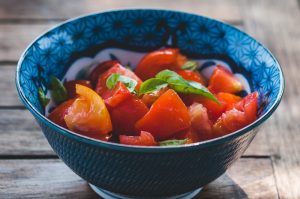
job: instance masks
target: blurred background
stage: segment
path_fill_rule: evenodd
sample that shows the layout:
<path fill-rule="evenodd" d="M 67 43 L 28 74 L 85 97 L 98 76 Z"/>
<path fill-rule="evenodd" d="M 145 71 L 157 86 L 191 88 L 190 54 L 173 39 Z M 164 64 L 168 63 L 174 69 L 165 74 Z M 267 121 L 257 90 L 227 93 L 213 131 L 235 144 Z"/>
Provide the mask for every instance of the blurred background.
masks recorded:
<path fill-rule="evenodd" d="M 14 83 L 14 77 L 17 61 L 27 45 L 43 32 L 65 20 L 84 14 L 114 9 L 129 8 L 153 8 L 177 10 L 208 16 L 228 23 L 248 33 L 269 48 L 282 65 L 286 81 L 285 95 L 281 104 L 271 119 L 266 122 L 241 160 L 225 176 L 208 186 L 196 198 L 300 198 L 300 105 L 300 81 L 298 77 L 300 61 L 300 1 L 294 0 L 153 0 L 48 0 L 0 0 L 0 180 L 0 198 L 52 198 L 91 198 L 96 197 L 86 184 L 64 166 L 53 152 L 33 118 L 19 100 Z M 52 172 L 48 172 L 49 167 Z"/>

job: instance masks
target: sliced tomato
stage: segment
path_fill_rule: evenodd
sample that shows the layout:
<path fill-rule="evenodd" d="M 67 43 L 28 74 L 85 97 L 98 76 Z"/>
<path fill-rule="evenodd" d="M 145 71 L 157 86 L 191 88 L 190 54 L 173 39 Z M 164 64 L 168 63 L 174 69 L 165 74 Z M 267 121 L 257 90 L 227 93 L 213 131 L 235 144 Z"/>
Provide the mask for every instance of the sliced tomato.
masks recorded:
<path fill-rule="evenodd" d="M 114 66 L 114 65 L 119 63 L 119 61 L 115 60 L 107 60 L 109 61 L 105 61 L 98 64 L 93 70 L 90 74 L 89 77 L 89 79 L 95 87 L 96 83 L 97 84 L 98 79 L 100 75 L 109 69 Z"/>
<path fill-rule="evenodd" d="M 98 133 L 104 135 L 108 133 L 112 130 L 112 125 L 109 113 L 105 105 L 103 100 L 96 92 L 89 88 L 78 84 L 76 84 L 76 94 L 80 96 L 75 100 L 65 116 L 64 119 L 68 128 L 73 131 L 78 132 Z"/>
<path fill-rule="evenodd" d="M 233 93 L 237 93 L 243 90 L 243 86 L 241 82 L 229 71 L 223 67 L 219 65 L 214 69 L 214 71 L 211 77 L 210 77 L 208 89 L 213 92 L 216 93 L 220 92 Z"/>
<path fill-rule="evenodd" d="M 131 145 L 146 146 L 157 146 L 158 144 L 155 140 L 151 133 L 145 131 L 141 131 L 140 135 L 138 136 L 134 136 L 120 135 L 119 138 L 121 144 Z"/>
<path fill-rule="evenodd" d="M 68 94 L 68 98 L 71 99 L 77 97 L 76 93 L 76 89 L 75 85 L 78 84 L 91 88 L 92 88 L 92 86 L 91 81 L 87 80 L 70 80 L 72 81 L 68 81 L 64 83 L 64 85 L 66 89 Z"/>
<path fill-rule="evenodd" d="M 119 64 L 115 64 L 115 65 L 105 72 L 99 76 L 97 85 L 96 86 L 95 91 L 101 96 L 106 92 L 109 90 L 106 85 L 106 81 L 108 77 L 110 77 L 111 74 L 115 73 L 126 76 L 133 79 L 137 81 L 136 91 L 137 90 L 138 90 L 142 82 L 131 70 L 127 69 Z"/>
<path fill-rule="evenodd" d="M 228 110 L 224 113 L 222 115 L 216 122 L 213 127 L 213 132 L 214 130 L 215 137 L 221 136 L 226 134 L 237 130 L 244 127 L 249 124 L 253 122 L 257 117 L 257 102 L 258 94 L 259 93 L 255 92 L 250 94 L 234 105 L 232 109 Z"/>
<path fill-rule="evenodd" d="M 131 93 L 130 92 L 122 82 L 118 82 L 116 86 L 112 89 L 109 89 L 105 91 L 102 95 L 102 97 L 104 100 L 106 105 L 111 106 L 109 107 L 114 107 L 116 106 L 123 101 L 131 97 Z"/>
<path fill-rule="evenodd" d="M 212 123 L 209 119 L 208 115 L 207 110 L 203 105 L 198 103 L 194 103 L 188 108 L 191 121 L 191 126 L 192 130 L 196 132 L 198 136 L 199 140 L 206 140 L 211 138 L 212 136 Z"/>
<path fill-rule="evenodd" d="M 170 88 L 166 87 L 165 88 L 161 88 L 160 90 L 152 92 L 153 93 L 144 94 L 142 98 L 141 98 L 144 103 L 149 107 L 151 107 L 154 102 L 163 94 Z"/>
<path fill-rule="evenodd" d="M 113 129 L 114 133 L 118 134 L 131 135 L 137 135 L 138 132 L 135 127 L 135 123 L 140 119 L 147 113 L 149 109 L 147 107 L 140 99 L 133 95 L 131 95 L 131 96 L 114 107 L 108 107 L 109 109 L 113 125 Z"/>
<path fill-rule="evenodd" d="M 199 103 L 201 103 L 207 110 L 209 117 L 212 121 L 216 121 L 221 115 L 223 113 L 227 110 L 227 107 L 232 107 L 234 103 L 235 103 L 241 100 L 242 99 L 238 96 L 228 93 L 221 92 L 216 94 L 215 95 L 215 96 L 220 103 L 220 104 L 217 103 L 205 97 L 198 95 L 181 95 L 182 99 L 184 100 L 185 104 L 189 106 L 190 105 L 196 102 Z"/>
<path fill-rule="evenodd" d="M 186 80 L 193 81 L 197 82 L 203 85 L 206 85 L 206 82 L 204 78 L 198 71 L 184 70 L 180 70 L 176 71 L 180 76 Z"/>
<path fill-rule="evenodd" d="M 189 128 L 191 124 L 187 107 L 185 105 L 175 91 L 171 89 L 167 91 L 157 99 L 151 107 L 148 113 L 136 123 L 136 129 L 151 132 L 157 140 L 163 140 L 171 137 L 175 134 L 181 131 Z"/>
<path fill-rule="evenodd" d="M 48 115 L 48 119 L 62 127 L 67 128 L 67 126 L 64 119 L 65 115 L 67 114 L 69 109 L 72 105 L 74 101 L 74 99 L 70 99 L 62 103 L 58 106 Z"/>
<path fill-rule="evenodd" d="M 144 81 L 152 77 L 153 77 L 159 72 L 166 69 L 174 70 L 175 71 L 181 69 L 181 66 L 187 61 L 186 57 L 181 54 L 180 53 L 179 49 L 175 48 L 165 48 L 167 49 L 156 50 L 158 51 L 151 52 L 145 55 L 138 64 L 135 70 L 135 73 Z"/>

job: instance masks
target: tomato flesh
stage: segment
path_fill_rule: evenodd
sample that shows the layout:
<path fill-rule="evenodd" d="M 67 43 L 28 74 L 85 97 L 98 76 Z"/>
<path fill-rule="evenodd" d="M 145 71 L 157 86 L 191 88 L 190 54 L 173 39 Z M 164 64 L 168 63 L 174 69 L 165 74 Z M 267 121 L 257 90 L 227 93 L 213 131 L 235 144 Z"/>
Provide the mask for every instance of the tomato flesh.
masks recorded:
<path fill-rule="evenodd" d="M 187 61 L 186 57 L 180 54 L 179 49 L 175 48 L 167 48 L 165 49 L 159 50 L 146 54 L 138 64 L 135 70 L 135 72 L 143 81 L 153 77 L 159 72 L 166 69 L 175 70 L 175 71 L 181 69 L 181 66 Z"/>
<path fill-rule="evenodd" d="M 106 81 L 110 76 L 111 74 L 115 73 L 126 76 L 133 79 L 137 81 L 136 91 L 137 90 L 138 90 L 142 82 L 131 70 L 127 69 L 119 64 L 115 64 L 115 65 L 99 76 L 98 81 L 96 86 L 95 91 L 101 96 L 110 89 L 107 88 Z"/>
<path fill-rule="evenodd" d="M 214 133 L 215 133 L 215 137 L 221 136 L 226 134 L 237 130 L 244 127 L 249 124 L 256 120 L 257 116 L 257 102 L 258 94 L 259 93 L 255 92 L 250 94 L 244 98 L 240 101 L 234 104 L 232 109 L 228 110 L 224 113 L 221 116 L 216 122 L 213 127 Z"/>
<path fill-rule="evenodd" d="M 73 103 L 74 101 L 74 99 L 71 99 L 64 102 L 58 106 L 48 115 L 48 119 L 62 127 L 67 128 L 67 126 L 64 119 L 65 115 L 67 114 L 69 109 Z"/>
<path fill-rule="evenodd" d="M 197 82 L 203 85 L 207 84 L 206 83 L 206 82 L 203 76 L 197 71 L 183 70 L 178 70 L 180 71 L 176 71 L 180 76 L 186 80 L 193 81 Z"/>
<path fill-rule="evenodd" d="M 90 74 L 89 77 L 89 79 L 95 87 L 96 83 L 97 84 L 98 79 L 100 75 L 109 69 L 114 66 L 114 65 L 119 63 L 119 61 L 115 60 L 107 60 L 109 61 L 105 61 L 97 65 Z"/>
<path fill-rule="evenodd" d="M 209 119 L 208 115 L 207 110 L 203 105 L 198 103 L 193 103 L 189 108 L 189 113 L 191 121 L 191 130 L 197 133 L 199 141 L 200 140 L 206 140 L 211 138 L 212 136 L 212 123 Z"/>
<path fill-rule="evenodd" d="M 131 145 L 144 146 L 157 146 L 158 144 L 155 140 L 151 133 L 145 131 L 141 131 L 140 135 L 138 136 L 134 136 L 120 135 L 119 138 L 121 144 Z"/>
<path fill-rule="evenodd" d="M 214 69 L 214 71 L 209 81 L 209 84 L 208 89 L 211 91 L 215 93 L 221 92 L 232 93 L 232 94 L 237 93 L 243 90 L 243 86 L 241 82 L 235 77 L 234 76 L 231 72 L 219 65 Z"/>
<path fill-rule="evenodd" d="M 132 96 L 131 95 L 130 91 L 127 88 L 122 82 L 118 82 L 116 86 L 112 89 L 109 89 L 105 91 L 102 95 L 102 97 L 104 100 L 106 105 L 111 106 L 109 107 L 114 107 L 116 106 L 123 101 Z"/>
<path fill-rule="evenodd" d="M 68 113 L 65 115 L 64 119 L 68 128 L 73 131 L 78 132 L 98 133 L 104 135 L 108 133 L 112 130 L 112 125 L 109 113 L 105 105 L 103 100 L 96 92 L 89 88 L 78 84 L 76 84 L 76 94 L 80 96 L 74 100 L 72 106 L 68 109 Z"/>
<path fill-rule="evenodd" d="M 75 98 L 77 97 L 76 90 L 76 84 L 79 84 L 87 87 L 92 88 L 92 86 L 91 81 L 87 80 L 70 80 L 72 81 L 68 81 L 64 83 L 64 87 L 66 88 L 68 94 L 68 98 L 70 99 Z"/>
<path fill-rule="evenodd" d="M 154 137 L 158 140 L 163 140 L 169 138 L 173 135 L 185 129 L 189 128 L 191 124 L 187 107 L 185 105 L 175 91 L 171 89 L 167 91 L 157 99 L 151 107 L 148 113 L 136 123 L 136 129 L 151 132 Z"/>
<path fill-rule="evenodd" d="M 140 99 L 135 96 L 131 95 L 131 96 L 117 105 L 113 107 L 108 107 L 109 109 L 113 125 L 113 130 L 115 134 L 133 135 L 137 135 L 138 132 L 135 127 L 136 122 L 140 119 L 147 113 L 149 109 L 147 107 Z"/>

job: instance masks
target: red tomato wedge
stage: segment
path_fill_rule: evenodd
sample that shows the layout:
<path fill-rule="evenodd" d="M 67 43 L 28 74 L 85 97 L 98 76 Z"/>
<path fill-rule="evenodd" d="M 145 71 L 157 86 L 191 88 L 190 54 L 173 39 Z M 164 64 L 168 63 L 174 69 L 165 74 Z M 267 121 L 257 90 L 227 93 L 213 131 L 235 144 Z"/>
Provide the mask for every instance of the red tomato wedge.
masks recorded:
<path fill-rule="evenodd" d="M 212 136 L 212 123 L 209 119 L 207 112 L 207 110 L 203 105 L 198 103 L 194 103 L 188 108 L 191 121 L 191 125 L 192 131 L 196 132 L 198 136 L 199 140 L 206 140 L 211 138 Z"/>
<path fill-rule="evenodd" d="M 151 107 L 154 102 L 163 94 L 170 88 L 166 87 L 164 88 L 159 89 L 161 90 L 156 91 L 146 94 L 145 93 L 141 99 L 148 107 Z"/>
<path fill-rule="evenodd" d="M 65 115 L 67 114 L 69 109 L 73 103 L 74 101 L 74 99 L 71 99 L 64 102 L 58 106 L 48 115 L 48 119 L 62 127 L 67 128 L 67 126 L 64 119 Z"/>
<path fill-rule="evenodd" d="M 217 120 L 221 115 L 223 113 L 227 110 L 227 107 L 232 107 L 234 103 L 235 103 L 241 100 L 241 97 L 237 96 L 233 94 L 221 92 L 216 94 L 215 95 L 215 96 L 218 100 L 221 103 L 219 104 L 209 99 L 199 95 L 181 95 L 185 103 L 185 104 L 189 105 L 196 102 L 199 103 L 200 103 L 206 108 L 210 119 L 213 121 Z"/>
<path fill-rule="evenodd" d="M 106 105 L 111 106 L 109 107 L 114 107 L 128 98 L 131 97 L 131 93 L 130 92 L 122 82 L 118 82 L 116 86 L 112 89 L 111 90 L 109 89 L 105 91 L 102 95 L 102 97 L 104 100 Z"/>
<path fill-rule="evenodd" d="M 145 115 L 149 110 L 145 104 L 138 98 L 132 95 L 131 96 L 114 107 L 108 107 L 109 109 L 113 125 L 113 129 L 114 133 L 118 134 L 133 135 L 137 135 L 138 132 L 135 127 L 135 123 Z"/>
<path fill-rule="evenodd" d="M 234 76 L 231 72 L 219 65 L 214 69 L 214 71 L 211 77 L 210 77 L 208 89 L 212 92 L 216 93 L 220 92 L 233 93 L 231 94 L 237 93 L 243 90 L 243 86 L 241 82 L 235 77 Z"/>
<path fill-rule="evenodd" d="M 191 123 L 189 116 L 189 113 L 187 108 L 175 91 L 170 89 L 159 97 L 154 103 L 151 107 L 148 113 L 136 123 L 136 127 L 138 130 L 151 132 L 154 137 L 159 140 L 163 140 L 171 137 L 175 134 L 190 127 Z"/>
<path fill-rule="evenodd" d="M 109 133 L 112 129 L 112 125 L 109 113 L 102 99 L 96 92 L 89 88 L 78 84 L 76 86 L 76 94 L 80 96 L 75 100 L 65 116 L 64 119 L 68 128 L 75 131 L 75 132 L 79 132 L 98 133 L 103 135 Z"/>
<path fill-rule="evenodd" d="M 78 84 L 91 88 L 92 88 L 92 85 L 90 81 L 88 80 L 70 80 L 72 81 L 68 81 L 64 83 L 64 87 L 66 88 L 68 94 L 68 98 L 71 99 L 77 97 L 76 90 L 76 86 L 74 85 Z"/>
<path fill-rule="evenodd" d="M 108 77 L 109 78 L 111 74 L 115 73 L 126 76 L 133 79 L 137 81 L 136 91 L 137 90 L 138 90 L 142 82 L 131 70 L 127 69 L 119 64 L 115 64 L 115 65 L 105 72 L 99 76 L 97 85 L 96 86 L 95 91 L 101 96 L 106 92 L 109 90 L 106 85 L 106 81 Z"/>
<path fill-rule="evenodd" d="M 203 76 L 197 71 L 183 70 L 178 70 L 180 71 L 176 71 L 180 76 L 186 80 L 193 81 L 197 82 L 203 85 L 206 85 L 206 82 Z"/>
<path fill-rule="evenodd" d="M 240 101 L 234 104 L 233 108 L 230 110 L 228 110 L 224 113 L 222 115 L 216 122 L 213 126 L 213 130 L 215 135 L 215 137 L 221 136 L 226 134 L 237 130 L 244 127 L 249 124 L 253 122 L 257 117 L 257 102 L 258 94 L 259 93 L 255 92 L 250 94 L 244 98 Z"/>
<path fill-rule="evenodd" d="M 100 75 L 112 67 L 116 64 L 119 64 L 119 61 L 115 60 L 107 60 L 109 61 L 105 61 L 97 65 L 90 74 L 89 77 L 89 79 L 95 87 L 96 83 L 97 84 L 98 79 Z"/>
<path fill-rule="evenodd" d="M 175 48 L 165 48 L 167 49 L 163 49 L 148 53 L 142 59 L 138 64 L 135 70 L 135 72 L 143 81 L 153 77 L 159 72 L 166 69 L 175 70 L 180 70 L 183 64 L 187 61 L 186 57 L 180 54 L 179 49 Z"/>
<path fill-rule="evenodd" d="M 144 146 L 157 146 L 158 144 L 155 140 L 151 133 L 145 131 L 141 131 L 140 135 L 138 136 L 134 136 L 120 135 L 119 138 L 121 144 L 131 145 Z"/>

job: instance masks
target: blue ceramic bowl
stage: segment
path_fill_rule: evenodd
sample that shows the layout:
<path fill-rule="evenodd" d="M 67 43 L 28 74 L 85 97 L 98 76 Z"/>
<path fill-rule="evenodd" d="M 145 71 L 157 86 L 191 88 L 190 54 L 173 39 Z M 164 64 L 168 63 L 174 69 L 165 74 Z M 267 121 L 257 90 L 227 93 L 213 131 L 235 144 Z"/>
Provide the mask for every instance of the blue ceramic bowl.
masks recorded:
<path fill-rule="evenodd" d="M 253 38 L 235 28 L 223 23 L 204 17 L 175 11 L 153 10 L 119 10 L 89 15 L 70 20 L 50 30 L 35 40 L 22 55 L 18 64 L 16 76 L 16 84 L 20 97 L 27 108 L 33 114 L 53 149 L 58 155 L 73 171 L 92 185 L 93 189 L 102 194 L 106 198 L 110 197 L 129 196 L 139 198 L 146 196 L 156 197 L 185 196 L 194 194 L 203 186 L 219 177 L 241 156 L 255 136 L 261 123 L 271 116 L 279 104 L 283 93 L 284 85 L 283 75 L 279 64 L 270 52 Z M 245 89 L 242 94 L 246 94 L 253 91 L 259 91 L 259 117 L 254 123 L 229 135 L 203 142 L 184 146 L 158 147 L 136 147 L 99 141 L 77 134 L 58 126 L 47 119 L 37 96 L 37 90 L 40 86 L 46 93 L 50 75 L 54 75 L 64 80 L 82 77 L 99 62 L 108 59 L 118 59 L 124 64 L 134 67 L 143 54 L 164 47 L 179 47 L 184 55 L 199 62 L 201 71 L 208 77 L 213 67 L 220 63 L 227 67 L 244 83 Z M 47 107 L 46 112 L 52 107 Z"/>

